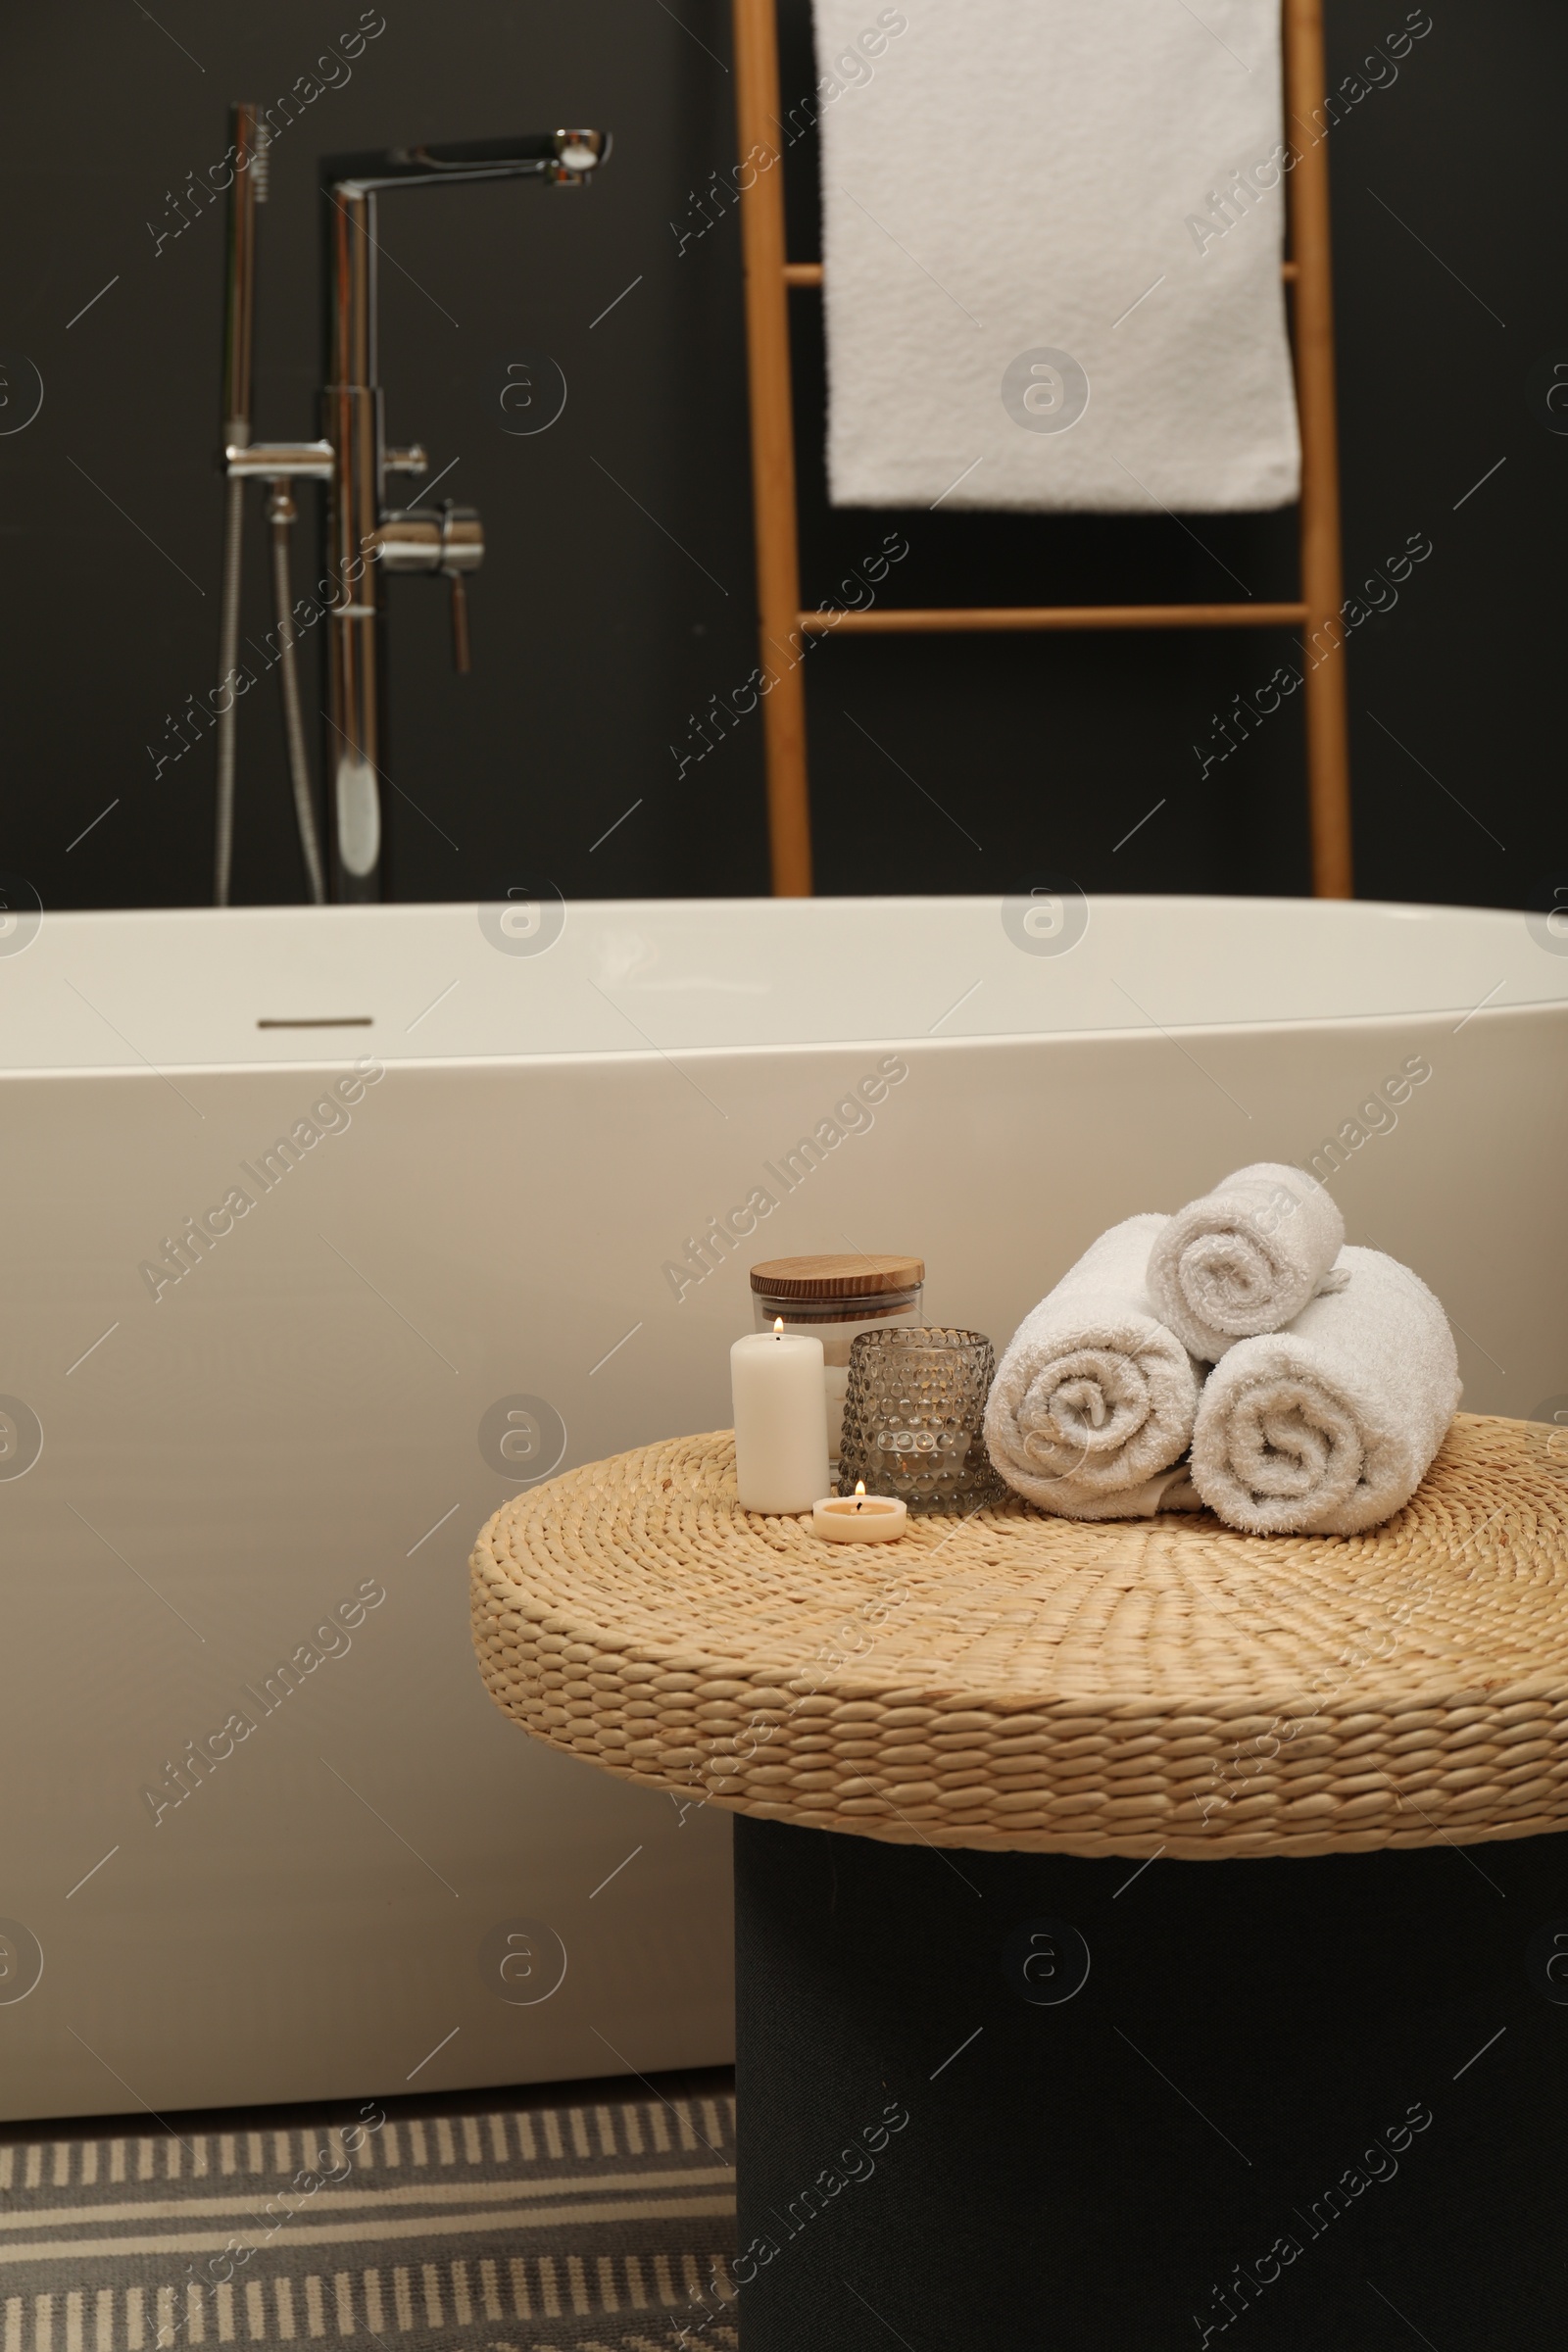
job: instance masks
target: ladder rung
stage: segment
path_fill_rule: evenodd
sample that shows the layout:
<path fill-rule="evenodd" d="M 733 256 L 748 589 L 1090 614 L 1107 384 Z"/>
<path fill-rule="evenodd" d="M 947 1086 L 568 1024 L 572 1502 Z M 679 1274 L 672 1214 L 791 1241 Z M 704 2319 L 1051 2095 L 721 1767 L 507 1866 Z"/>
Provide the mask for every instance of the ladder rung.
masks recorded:
<path fill-rule="evenodd" d="M 1310 609 L 1303 602 L 1241 604 L 1110 605 L 1101 606 L 854 610 L 844 609 L 799 612 L 798 625 L 804 633 L 911 633 L 1164 628 L 1294 626 L 1307 622 Z"/>
<path fill-rule="evenodd" d="M 783 272 L 786 285 L 800 287 L 820 287 L 824 281 L 824 268 L 822 263 L 785 263 Z M 1295 281 L 1298 274 L 1298 264 L 1288 260 L 1281 264 L 1281 275 L 1287 281 Z"/>

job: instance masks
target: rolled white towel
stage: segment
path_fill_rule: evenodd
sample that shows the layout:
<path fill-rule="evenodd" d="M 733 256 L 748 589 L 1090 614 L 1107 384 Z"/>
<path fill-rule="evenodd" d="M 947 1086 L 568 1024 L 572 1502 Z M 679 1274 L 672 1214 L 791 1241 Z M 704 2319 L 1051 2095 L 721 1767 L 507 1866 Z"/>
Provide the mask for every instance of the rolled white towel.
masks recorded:
<path fill-rule="evenodd" d="M 1299 1169 L 1279 1163 L 1257 1163 L 1241 1169 L 1170 1218 L 1151 1250 L 1147 1281 L 1154 1311 L 1194 1355 L 1212 1363 L 1241 1338 L 1280 1330 L 1294 1321 L 1320 1287 L 1338 1287 L 1332 1272 L 1346 1238 L 1342 1213 L 1324 1187 Z"/>
<path fill-rule="evenodd" d="M 1082 1519 L 1152 1515 L 1183 1478 L 1176 1466 L 1192 1436 L 1200 1375 L 1185 1348 L 1155 1316 L 1144 1283 L 1150 1249 L 1167 1219 L 1143 1213 L 1104 1233 L 1019 1326 L 1004 1351 L 988 1402 L 984 1430 L 992 1458 L 1004 1478 L 1031 1502 L 1055 1513 Z"/>
<path fill-rule="evenodd" d="M 1342 1290 L 1311 1298 L 1289 1330 L 1239 1341 L 1210 1373 L 1200 1400 L 1192 1452 L 1192 1478 L 1204 1502 L 1230 1526 L 1250 1534 L 1353 1534 L 1382 1523 L 1410 1499 L 1444 1439 L 1462 1395 L 1453 1339 L 1440 1301 L 1412 1270 L 1372 1249 L 1348 1247 L 1341 1258 L 1349 1279 Z"/>

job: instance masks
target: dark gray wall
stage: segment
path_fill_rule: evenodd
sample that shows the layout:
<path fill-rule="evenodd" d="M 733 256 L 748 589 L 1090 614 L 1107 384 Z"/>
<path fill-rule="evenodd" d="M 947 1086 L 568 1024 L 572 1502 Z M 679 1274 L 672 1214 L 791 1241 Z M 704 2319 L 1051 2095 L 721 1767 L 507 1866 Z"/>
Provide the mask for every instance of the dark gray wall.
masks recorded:
<path fill-rule="evenodd" d="M 724 1 L 384 0 L 385 28 L 277 144 L 262 232 L 257 432 L 270 438 L 317 430 L 318 153 L 583 122 L 614 130 L 614 159 L 586 195 L 509 184 L 386 198 L 382 369 L 392 438 L 423 438 L 448 491 L 481 508 L 491 550 L 471 592 L 475 673 L 451 674 L 444 589 L 419 579 L 394 583 L 389 884 L 400 899 L 466 898 L 547 877 L 570 895 L 754 893 L 767 888 L 758 721 L 741 724 L 702 760 L 691 716 L 743 686 L 756 657 L 737 232 L 732 216 L 679 249 L 693 192 L 735 160 Z M 229 98 L 274 99 L 359 22 L 360 8 L 165 0 L 157 21 L 119 0 L 13 13 L 4 37 L 2 352 L 28 355 L 45 386 L 37 419 L 0 438 L 6 747 L 0 870 L 29 878 L 49 906 L 205 903 L 211 892 L 212 736 L 175 760 L 169 719 L 215 680 L 221 490 L 216 473 L 223 218 L 216 203 L 176 236 L 172 196 L 223 154 Z M 1348 586 L 1419 531 L 1434 547 L 1391 612 L 1355 630 L 1349 657 L 1358 886 L 1363 896 L 1520 904 L 1568 858 L 1551 716 L 1565 614 L 1556 499 L 1568 449 L 1527 388 L 1533 367 L 1568 356 L 1557 111 L 1568 65 L 1568 20 L 1535 0 L 1433 1 L 1431 32 L 1332 132 Z M 838 642 L 816 648 L 808 670 L 818 887 L 994 891 L 1048 863 L 1099 889 L 1296 893 L 1307 879 L 1300 729 L 1290 708 L 1200 781 L 1213 714 L 1290 657 L 1290 641 L 1254 632 L 1175 637 Z M 900 602 L 1032 601 L 1231 595 L 1221 564 L 1262 597 L 1292 593 L 1293 517 L 1205 519 L 1202 551 L 1171 521 L 830 514 L 822 498 L 816 298 L 795 295 L 807 598 L 815 602 L 893 526 L 908 536 Z M 235 897 L 264 903 L 302 894 L 271 680 L 243 705 Z M 532 439 L 503 432 L 494 377 L 507 359 L 552 353 L 570 385 L 560 423 Z M 1329 0 L 1334 79 L 1406 18 L 1400 0 Z M 786 165 L 794 253 L 815 252 L 810 140 Z M 247 627 L 258 643 L 270 622 L 258 492 L 253 494 Z M 805 7 L 787 0 L 786 94 L 811 77 Z M 317 570 L 310 500 L 296 568 L 302 593 Z M 10 416 L 27 408 L 25 370 L 12 368 Z M 318 631 L 307 657 L 312 710 L 319 705 Z"/>

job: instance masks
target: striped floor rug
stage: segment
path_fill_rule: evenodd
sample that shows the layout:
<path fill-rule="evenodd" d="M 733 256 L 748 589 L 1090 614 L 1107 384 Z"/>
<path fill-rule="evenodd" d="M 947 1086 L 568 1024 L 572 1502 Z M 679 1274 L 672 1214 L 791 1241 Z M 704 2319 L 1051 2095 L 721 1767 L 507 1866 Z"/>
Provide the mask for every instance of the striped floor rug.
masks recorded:
<path fill-rule="evenodd" d="M 564 2099 L 548 2091 L 473 2101 L 362 2102 L 317 2116 L 189 2117 L 150 2135 L 118 2132 L 0 2142 L 0 2352 L 183 2352 L 184 2346 L 357 2344 L 498 2352 L 729 2352 L 737 2343 L 733 2310 L 734 2100 L 727 2077 L 679 2083 L 597 2085 Z"/>

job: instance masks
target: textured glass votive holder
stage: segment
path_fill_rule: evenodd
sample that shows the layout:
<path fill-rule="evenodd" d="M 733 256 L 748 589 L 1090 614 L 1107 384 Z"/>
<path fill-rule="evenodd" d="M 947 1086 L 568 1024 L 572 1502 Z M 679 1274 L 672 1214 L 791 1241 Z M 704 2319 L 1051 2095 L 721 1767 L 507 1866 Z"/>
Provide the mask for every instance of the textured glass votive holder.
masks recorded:
<path fill-rule="evenodd" d="M 946 1327 L 889 1328 L 858 1334 L 852 1345 L 839 1466 L 839 1494 L 848 1496 L 861 1480 L 868 1494 L 902 1497 L 911 1512 L 965 1511 L 1005 1499 L 1008 1491 L 990 1461 L 983 1436 L 983 1413 L 996 1369 L 992 1344 L 982 1333 Z"/>

